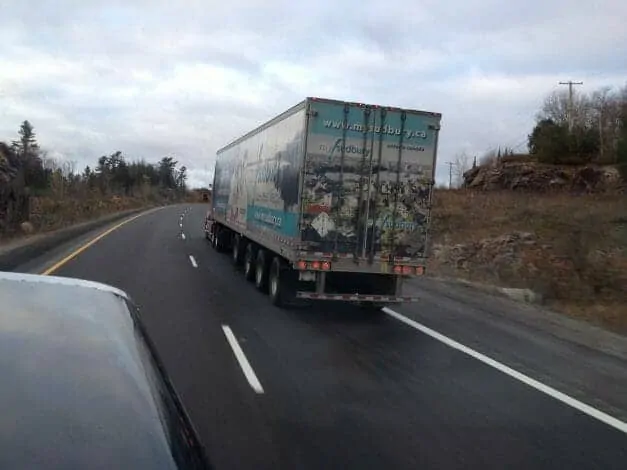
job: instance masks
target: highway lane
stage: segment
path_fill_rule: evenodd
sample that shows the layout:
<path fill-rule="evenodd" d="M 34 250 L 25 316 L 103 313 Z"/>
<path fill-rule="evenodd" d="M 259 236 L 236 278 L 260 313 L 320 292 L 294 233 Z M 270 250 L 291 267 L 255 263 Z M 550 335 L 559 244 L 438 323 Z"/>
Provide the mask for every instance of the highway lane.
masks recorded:
<path fill-rule="evenodd" d="M 141 217 L 108 235 L 59 269 L 56 274 L 100 281 L 125 289 L 139 305 L 147 327 L 217 468 L 554 468 L 560 465 L 572 468 L 624 468 L 627 448 L 627 435 L 385 315 L 371 315 L 343 306 L 326 306 L 288 311 L 277 310 L 233 269 L 227 256 L 213 252 L 200 231 L 205 206 L 172 206 Z M 423 292 L 427 300 L 419 305 L 397 309 L 412 318 L 433 319 L 441 331 L 532 376 L 555 381 L 550 385 L 568 387 L 568 375 L 575 375 L 581 386 L 572 392 L 580 398 L 595 398 L 595 389 L 582 382 L 600 377 L 610 390 L 597 390 L 601 403 L 623 406 L 614 388 L 621 388 L 625 366 L 617 358 L 604 356 L 601 372 L 576 373 L 583 351 L 547 334 L 536 342 L 528 327 L 496 318 L 482 324 L 467 312 L 480 310 L 469 299 L 452 298 L 434 287 Z M 263 388 L 263 394 L 250 387 L 222 326 L 228 325 Z M 52 257 L 28 264 L 22 270 L 37 271 L 54 263 Z M 558 371 L 570 357 L 572 373 Z"/>

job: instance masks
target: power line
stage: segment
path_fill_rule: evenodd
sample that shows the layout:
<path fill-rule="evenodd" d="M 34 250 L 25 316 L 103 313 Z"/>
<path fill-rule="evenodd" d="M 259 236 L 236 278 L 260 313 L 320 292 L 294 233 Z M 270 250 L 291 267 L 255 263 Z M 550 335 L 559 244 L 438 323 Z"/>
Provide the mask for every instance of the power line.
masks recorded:
<path fill-rule="evenodd" d="M 569 132 L 572 132 L 574 122 L 573 115 L 573 85 L 583 85 L 583 82 L 574 82 L 570 80 L 566 82 L 559 82 L 560 85 L 568 85 L 569 89 L 568 113 Z"/>

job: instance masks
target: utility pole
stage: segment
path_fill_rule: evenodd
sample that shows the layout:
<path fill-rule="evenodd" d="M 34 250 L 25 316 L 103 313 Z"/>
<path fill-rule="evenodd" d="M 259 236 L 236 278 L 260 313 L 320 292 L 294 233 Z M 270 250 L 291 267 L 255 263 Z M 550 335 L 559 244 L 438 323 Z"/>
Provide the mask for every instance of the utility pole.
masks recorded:
<path fill-rule="evenodd" d="M 559 82 L 560 85 L 568 85 L 569 87 L 568 115 L 569 132 L 571 132 L 574 124 L 573 113 L 573 85 L 583 85 L 583 82 L 574 82 L 570 80 L 566 82 Z"/>
<path fill-rule="evenodd" d="M 452 171 L 454 163 L 452 162 L 446 162 L 446 163 L 449 167 L 449 189 L 453 188 L 452 187 L 452 178 L 453 174 Z"/>

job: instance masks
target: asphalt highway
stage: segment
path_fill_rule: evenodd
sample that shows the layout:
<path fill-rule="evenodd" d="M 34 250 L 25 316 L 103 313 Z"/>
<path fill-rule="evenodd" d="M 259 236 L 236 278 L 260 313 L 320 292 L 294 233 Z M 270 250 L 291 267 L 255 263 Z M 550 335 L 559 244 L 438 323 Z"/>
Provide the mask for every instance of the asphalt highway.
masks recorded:
<path fill-rule="evenodd" d="M 121 288 L 132 296 L 215 467 L 229 469 L 623 469 L 627 467 L 627 372 L 622 339 L 599 331 L 586 332 L 571 324 L 548 322 L 538 313 L 506 301 L 427 279 L 413 282 L 409 289 L 424 301 L 373 315 L 344 305 L 320 305 L 286 311 L 275 308 L 232 266 L 229 256 L 215 252 L 204 238 L 202 226 L 206 205 L 177 205 L 153 211 L 122 225 L 71 258 L 67 256 L 102 231 L 89 234 L 17 269 L 24 272 L 43 272 L 55 266 L 51 274 L 99 281 Z M 580 341 L 581 335 L 598 335 L 599 347 L 594 349 Z"/>

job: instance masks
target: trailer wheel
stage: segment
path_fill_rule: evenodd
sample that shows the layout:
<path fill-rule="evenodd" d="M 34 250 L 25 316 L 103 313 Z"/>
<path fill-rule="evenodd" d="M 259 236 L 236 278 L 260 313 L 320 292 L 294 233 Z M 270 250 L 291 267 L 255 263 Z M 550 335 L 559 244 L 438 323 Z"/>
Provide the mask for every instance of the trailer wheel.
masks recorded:
<path fill-rule="evenodd" d="M 238 234 L 236 234 L 233 239 L 232 244 L 232 259 L 235 266 L 240 266 L 242 263 L 242 252 L 243 242 L 242 237 Z"/>
<path fill-rule="evenodd" d="M 268 264 L 266 258 L 265 250 L 259 249 L 256 256 L 255 263 L 255 286 L 259 291 L 264 292 L 267 290 L 268 270 Z"/>
<path fill-rule="evenodd" d="M 268 278 L 269 292 L 270 300 L 273 305 L 280 307 L 285 307 L 291 302 L 294 296 L 293 293 L 293 284 L 290 282 L 292 271 L 288 269 L 280 257 L 274 257 L 270 266 Z"/>
<path fill-rule="evenodd" d="M 255 278 L 255 256 L 254 247 L 253 243 L 247 243 L 244 256 L 244 276 L 246 280 L 251 281 Z"/>
<path fill-rule="evenodd" d="M 214 239 L 215 247 L 218 252 L 223 253 L 228 250 L 228 243 L 227 243 L 229 232 L 224 228 L 218 228 L 214 234 Z"/>
<path fill-rule="evenodd" d="M 220 243 L 221 237 L 221 230 L 219 226 L 217 226 L 213 229 L 212 238 L 212 245 L 215 250 L 219 252 L 221 251 Z"/>

